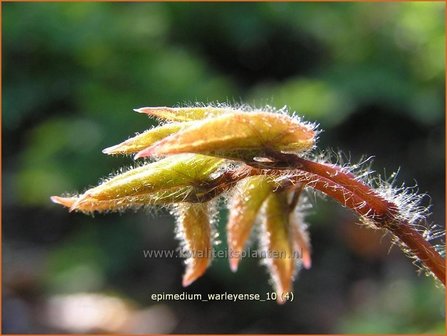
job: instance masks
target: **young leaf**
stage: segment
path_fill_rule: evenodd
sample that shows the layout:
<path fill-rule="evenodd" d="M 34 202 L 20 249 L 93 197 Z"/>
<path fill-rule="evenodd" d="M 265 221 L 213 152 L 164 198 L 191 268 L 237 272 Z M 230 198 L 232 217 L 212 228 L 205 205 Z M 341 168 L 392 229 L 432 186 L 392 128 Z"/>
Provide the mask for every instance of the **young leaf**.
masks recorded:
<path fill-rule="evenodd" d="M 184 123 L 171 123 L 160 126 L 155 127 L 133 137 L 117 145 L 106 148 L 102 151 L 105 154 L 113 155 L 118 154 L 130 154 L 135 153 L 144 149 L 152 145 L 158 141 L 192 124 L 189 121 Z"/>
<path fill-rule="evenodd" d="M 191 186 L 198 188 L 206 188 L 206 185 L 210 180 L 209 176 L 218 168 L 222 160 L 207 156 L 192 154 L 182 155 L 171 156 L 162 160 L 139 167 L 118 175 L 94 188 L 87 190 L 72 207 L 77 208 L 81 207 L 83 203 L 95 200 L 107 200 L 120 199 L 124 197 L 142 195 Z"/>
<path fill-rule="evenodd" d="M 261 175 L 246 178 L 238 183 L 229 205 L 229 218 L 227 226 L 227 235 L 230 260 L 230 267 L 234 273 L 237 269 L 240 258 L 246 242 L 249 237 L 259 211 L 264 201 L 272 191 L 273 187 L 268 177 Z"/>
<path fill-rule="evenodd" d="M 129 209 L 135 209 L 150 205 L 164 205 L 186 201 L 190 195 L 193 195 L 195 190 L 191 187 L 183 187 L 181 188 L 174 188 L 158 192 L 134 196 L 130 196 L 106 200 L 100 200 L 90 197 L 89 197 L 80 202 L 80 197 L 66 197 L 52 196 L 51 199 L 54 203 L 62 205 L 74 211 L 79 211 L 86 214 L 90 214 L 96 212 L 100 213 L 105 212 L 110 212 L 123 211 Z"/>
<path fill-rule="evenodd" d="M 265 234 L 262 236 L 267 254 L 267 258 L 266 262 L 276 290 L 279 303 L 285 303 L 284 296 L 292 290 L 292 283 L 296 265 L 288 231 L 289 222 L 287 196 L 286 192 L 272 193 L 266 201 L 264 224 Z"/>
<path fill-rule="evenodd" d="M 304 151 L 313 147 L 315 140 L 315 131 L 308 125 L 292 118 L 284 114 L 260 112 L 237 112 L 207 119 L 200 120 L 176 133 L 161 140 L 150 147 L 139 152 L 135 158 L 155 155 L 160 155 L 184 153 L 202 153 L 206 154 L 215 152 L 256 150 L 262 155 L 266 149 L 289 151 Z"/>
<path fill-rule="evenodd" d="M 187 107 L 181 108 L 159 107 L 142 107 L 144 108 L 135 109 L 134 111 L 156 117 L 162 119 L 172 121 L 181 121 L 179 122 L 198 120 L 218 116 L 229 113 L 237 111 L 231 108 L 221 107 Z"/>
<path fill-rule="evenodd" d="M 311 269 L 311 249 L 309 236 L 306 230 L 306 225 L 303 221 L 303 217 L 297 210 L 290 212 L 290 224 L 289 229 L 290 235 L 295 253 L 301 256 L 302 261 L 304 269 Z"/>
<path fill-rule="evenodd" d="M 176 213 L 178 224 L 178 235 L 184 244 L 184 250 L 189 256 L 186 262 L 187 267 L 183 279 L 182 283 L 184 287 L 188 286 L 203 274 L 206 270 L 212 258 L 212 251 L 211 234 L 209 203 L 181 203 L 177 205 Z"/>

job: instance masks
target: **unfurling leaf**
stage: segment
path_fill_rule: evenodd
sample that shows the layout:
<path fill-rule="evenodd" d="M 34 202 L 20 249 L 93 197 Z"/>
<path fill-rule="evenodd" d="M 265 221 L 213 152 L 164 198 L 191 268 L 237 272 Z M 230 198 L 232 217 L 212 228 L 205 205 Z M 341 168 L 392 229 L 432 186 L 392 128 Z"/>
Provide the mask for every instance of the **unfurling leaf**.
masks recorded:
<path fill-rule="evenodd" d="M 237 270 L 238 264 L 246 242 L 250 235 L 258 213 L 263 203 L 270 193 L 272 193 L 273 187 L 271 180 L 267 176 L 261 175 L 246 178 L 238 183 L 235 191 L 229 204 L 229 218 L 227 226 L 227 235 L 231 268 L 234 272 Z"/>
<path fill-rule="evenodd" d="M 302 215 L 297 211 L 292 211 L 289 218 L 290 222 L 289 231 L 295 253 L 301 256 L 302 261 L 304 269 L 311 269 L 311 249 L 309 236 L 307 230 L 306 225 L 303 221 Z"/>
<path fill-rule="evenodd" d="M 184 190 L 185 187 L 193 187 L 200 190 L 201 188 L 205 189 L 210 180 L 210 176 L 221 164 L 222 160 L 207 156 L 191 154 L 171 156 L 162 160 L 138 167 L 116 176 L 94 188 L 88 190 L 78 198 L 70 210 L 81 209 L 87 204 L 91 204 L 98 201 L 119 200 L 127 197 L 140 196 L 167 191 Z"/>
<path fill-rule="evenodd" d="M 155 127 L 133 137 L 117 145 L 109 147 L 103 150 L 103 153 L 112 155 L 119 154 L 130 154 L 135 153 L 144 149 L 152 145 L 158 141 L 170 135 L 191 124 L 192 123 L 186 122 L 184 123 L 171 123 L 160 126 Z"/>
<path fill-rule="evenodd" d="M 160 141 L 150 147 L 139 152 L 136 157 L 145 157 L 153 155 L 162 155 L 184 153 L 200 153 L 205 154 L 218 153 L 225 158 L 225 152 L 244 151 L 253 151 L 258 152 L 260 156 L 264 155 L 265 150 L 271 150 L 292 151 L 296 152 L 309 150 L 313 147 L 315 140 L 315 132 L 311 126 L 284 114 L 260 112 L 236 112 L 198 121 Z"/>
<path fill-rule="evenodd" d="M 182 283 L 184 287 L 188 286 L 203 274 L 206 270 L 212 258 L 211 226 L 210 225 L 210 205 L 207 203 L 181 203 L 177 205 L 175 213 L 177 217 L 178 227 L 178 235 L 183 243 L 184 252 L 188 254 L 188 258 L 186 262 L 187 267 L 184 275 Z"/>
<path fill-rule="evenodd" d="M 160 119 L 172 121 L 181 121 L 179 122 L 198 120 L 213 117 L 219 116 L 224 114 L 231 113 L 237 111 L 228 107 L 187 107 L 181 108 L 159 107 L 142 107 L 144 108 L 135 109 L 134 111 L 156 117 Z"/>
<path fill-rule="evenodd" d="M 285 295 L 291 291 L 296 265 L 294 257 L 293 248 L 289 236 L 288 227 L 289 229 L 289 219 L 287 197 L 286 192 L 278 192 L 272 194 L 267 198 L 265 208 L 264 228 L 265 232 L 263 236 L 265 252 L 267 253 L 266 259 L 266 263 L 273 281 L 279 303 L 285 303 Z"/>
<path fill-rule="evenodd" d="M 128 209 L 132 209 L 136 210 L 142 207 L 153 205 L 165 205 L 173 203 L 183 202 L 192 196 L 196 198 L 195 191 L 192 187 L 184 187 L 180 188 L 174 188 L 158 192 L 134 196 L 130 196 L 107 200 L 100 200 L 90 197 L 80 201 L 80 197 L 66 197 L 52 196 L 51 199 L 54 203 L 62 205 L 74 211 L 79 211 L 87 214 L 107 212 L 123 211 Z"/>

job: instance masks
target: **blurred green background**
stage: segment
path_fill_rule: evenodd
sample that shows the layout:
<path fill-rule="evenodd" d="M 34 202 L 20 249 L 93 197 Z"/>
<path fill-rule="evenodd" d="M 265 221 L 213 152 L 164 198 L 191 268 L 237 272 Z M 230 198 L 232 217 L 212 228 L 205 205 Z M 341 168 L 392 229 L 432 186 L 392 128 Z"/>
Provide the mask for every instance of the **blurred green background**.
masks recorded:
<path fill-rule="evenodd" d="M 226 260 L 215 260 L 205 276 L 186 289 L 181 288 L 182 261 L 178 259 L 144 259 L 143 249 L 176 249 L 173 219 L 164 211 L 88 216 L 69 212 L 50 202 L 49 196 L 81 191 L 122 166 L 133 164 L 131 159 L 102 156 L 101 150 L 151 126 L 154 122 L 131 111 L 137 107 L 220 101 L 289 107 L 311 121 L 319 122 L 323 130 L 319 143 L 321 148 L 341 149 L 355 162 L 365 155 L 375 155 L 374 170 L 387 176 L 401 167 L 398 180 L 431 195 L 433 221 L 444 225 L 444 91 L 445 56 L 444 3 L 188 3 L 3 3 L 3 147 L 3 333 L 92 332 L 177 333 L 444 333 L 444 290 L 424 275 L 417 276 L 416 269 L 397 247 L 390 249 L 389 236 L 357 226 L 354 216 L 334 203 L 318 200 L 309 219 L 313 250 L 313 268 L 300 273 L 295 284 L 295 301 L 279 307 L 275 302 L 155 302 L 149 297 L 154 293 L 265 293 L 271 291 L 265 269 L 255 259 L 245 259 L 236 275 L 231 273 Z"/>

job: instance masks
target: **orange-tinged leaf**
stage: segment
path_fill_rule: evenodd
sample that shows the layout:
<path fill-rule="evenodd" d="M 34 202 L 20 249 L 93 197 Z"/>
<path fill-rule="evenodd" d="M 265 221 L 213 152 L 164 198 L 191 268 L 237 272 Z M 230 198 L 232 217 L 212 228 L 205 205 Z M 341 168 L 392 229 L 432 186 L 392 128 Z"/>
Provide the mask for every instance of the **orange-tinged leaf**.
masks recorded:
<path fill-rule="evenodd" d="M 306 230 L 306 225 L 303 221 L 302 215 L 297 211 L 293 211 L 290 215 L 290 224 L 289 228 L 292 241 L 295 253 L 301 256 L 302 261 L 304 269 L 311 269 L 311 251 L 310 240 L 308 234 Z"/>
<path fill-rule="evenodd" d="M 181 108 L 161 107 L 145 107 L 133 110 L 139 113 L 142 113 L 162 119 L 172 121 L 181 121 L 179 122 L 198 120 L 235 112 L 235 110 L 231 108 L 227 107 L 213 107 L 185 107 Z"/>
<path fill-rule="evenodd" d="M 293 252 L 293 248 L 290 240 L 288 231 L 289 223 L 287 196 L 286 192 L 272 193 L 266 200 L 264 224 L 265 235 L 262 237 L 264 241 L 264 247 L 267 254 L 267 258 L 266 262 L 276 290 L 279 303 L 285 303 L 284 296 L 292 290 L 292 284 L 296 265 Z"/>
<path fill-rule="evenodd" d="M 183 286 L 188 286 L 198 278 L 204 274 L 212 258 L 211 228 L 210 223 L 210 211 L 208 203 L 180 203 L 177 208 L 178 230 L 179 237 L 184 241 L 184 250 L 189 256 L 186 262 L 187 267 L 182 282 Z"/>
<path fill-rule="evenodd" d="M 187 122 L 185 123 L 171 123 L 160 126 L 155 127 L 131 138 L 117 145 L 109 147 L 103 150 L 103 153 L 112 155 L 119 154 L 130 154 L 135 153 L 144 149 L 152 145 L 158 141 L 170 135 L 191 124 Z"/>
<path fill-rule="evenodd" d="M 229 205 L 229 218 L 227 226 L 227 235 L 230 259 L 229 260 L 232 271 L 236 271 L 246 242 L 249 237 L 260 209 L 267 196 L 272 192 L 273 188 L 272 182 L 267 176 L 261 175 L 246 178 L 238 183 L 235 191 Z"/>
<path fill-rule="evenodd" d="M 189 187 L 185 187 L 183 188 L 176 188 L 159 192 L 152 193 L 106 200 L 100 200 L 90 197 L 84 198 L 81 202 L 79 197 L 74 196 L 70 197 L 66 197 L 52 196 L 51 199 L 54 203 L 62 205 L 70 209 L 70 211 L 79 211 L 88 214 L 96 212 L 100 213 L 105 212 L 110 212 L 123 211 L 129 209 L 133 209 L 135 210 L 142 207 L 152 205 L 163 205 L 185 201 L 188 196 L 194 192 L 193 188 Z"/>
<path fill-rule="evenodd" d="M 136 157 L 145 157 L 153 155 L 162 155 L 182 153 L 220 153 L 224 157 L 227 150 L 231 152 L 238 151 L 257 150 L 262 155 L 266 149 L 289 151 L 304 151 L 313 147 L 315 140 L 315 131 L 310 126 L 284 114 L 278 113 L 256 112 L 236 112 L 198 121 L 174 134 L 163 139 L 146 149 L 139 152 Z"/>
<path fill-rule="evenodd" d="M 87 190 L 73 205 L 71 210 L 82 207 L 82 203 L 100 200 L 108 200 L 121 199 L 126 197 L 143 195 L 171 190 L 175 188 L 193 187 L 197 189 L 203 188 L 206 189 L 206 185 L 210 180 L 210 176 L 221 164 L 222 160 L 207 156 L 194 154 L 188 154 L 184 155 L 175 155 L 156 162 L 150 163 L 118 175 L 103 183 L 98 186 Z"/>

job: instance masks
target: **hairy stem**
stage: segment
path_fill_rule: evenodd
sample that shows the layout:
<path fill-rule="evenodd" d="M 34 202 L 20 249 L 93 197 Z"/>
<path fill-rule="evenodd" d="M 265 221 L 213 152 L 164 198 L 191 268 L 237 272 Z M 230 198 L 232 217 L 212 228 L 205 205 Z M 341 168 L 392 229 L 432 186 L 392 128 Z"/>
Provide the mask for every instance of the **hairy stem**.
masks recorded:
<path fill-rule="evenodd" d="M 280 189 L 284 189 L 299 185 L 306 185 L 320 191 L 333 198 L 345 206 L 351 209 L 362 217 L 369 220 L 378 227 L 389 231 L 403 243 L 409 249 L 410 253 L 418 258 L 425 267 L 429 270 L 445 285 L 446 281 L 445 270 L 445 260 L 428 241 L 405 220 L 400 218 L 398 208 L 395 204 L 386 200 L 370 187 L 355 177 L 352 173 L 344 171 L 341 167 L 310 161 L 294 155 L 271 151 L 267 154 L 275 161 L 265 163 L 247 162 L 252 168 L 245 167 L 241 169 L 226 173 L 215 180 L 215 186 L 209 193 L 202 195 L 206 199 L 210 199 L 231 188 L 240 180 L 248 176 L 264 174 L 280 176 L 278 170 L 296 171 L 296 175 L 292 175 L 285 179 Z"/>
<path fill-rule="evenodd" d="M 352 173 L 344 171 L 342 168 L 331 164 L 324 164 L 304 159 L 293 154 L 289 154 L 273 151 L 269 151 L 268 154 L 277 161 L 272 163 L 276 169 L 296 169 L 314 174 L 327 180 L 332 181 L 344 189 L 353 193 L 368 203 L 369 207 L 374 211 L 374 215 L 377 216 L 389 217 L 397 212 L 397 206 L 381 197 L 372 189 L 364 183 L 356 178 Z"/>
<path fill-rule="evenodd" d="M 340 167 L 330 164 L 325 164 L 307 160 L 293 154 L 289 154 L 273 151 L 267 151 L 267 156 L 273 160 L 269 162 L 258 162 L 254 161 L 246 162 L 250 167 L 245 166 L 232 171 L 226 172 L 210 183 L 208 191 L 202 194 L 199 198 L 187 201 L 202 202 L 209 200 L 230 189 L 239 181 L 248 176 L 261 175 L 276 175 L 281 176 L 281 170 L 286 170 L 292 173 L 281 183 L 280 190 L 294 187 L 299 189 L 306 185 L 320 191 L 333 198 L 345 206 L 351 209 L 363 218 L 370 221 L 379 228 L 388 230 L 405 245 L 413 256 L 417 257 L 424 266 L 429 270 L 445 285 L 446 281 L 445 272 L 445 260 L 425 238 L 405 220 L 400 218 L 398 207 L 393 203 L 384 199 L 373 189 L 357 178 L 352 173 L 345 171 Z"/>
<path fill-rule="evenodd" d="M 318 163 L 304 159 L 292 154 L 286 154 L 271 151 L 269 154 L 272 158 L 281 162 L 277 165 L 285 169 L 295 169 L 307 172 L 318 177 L 313 183 L 313 187 L 321 191 L 334 198 L 360 215 L 371 219 L 376 226 L 387 229 L 409 248 L 411 253 L 415 256 L 445 285 L 446 281 L 445 268 L 445 261 L 432 245 L 423 238 L 421 234 L 417 231 L 405 220 L 399 219 L 398 208 L 396 205 L 384 199 L 368 186 L 361 181 L 357 180 L 354 175 L 348 172 L 344 172 L 341 168 L 333 165 Z M 335 188 L 338 184 L 339 188 Z"/>
<path fill-rule="evenodd" d="M 426 241 L 423 237 L 406 222 L 402 221 L 389 230 L 404 243 L 435 276 L 445 285 L 446 281 L 445 266 L 445 261 L 433 247 L 430 243 Z"/>

